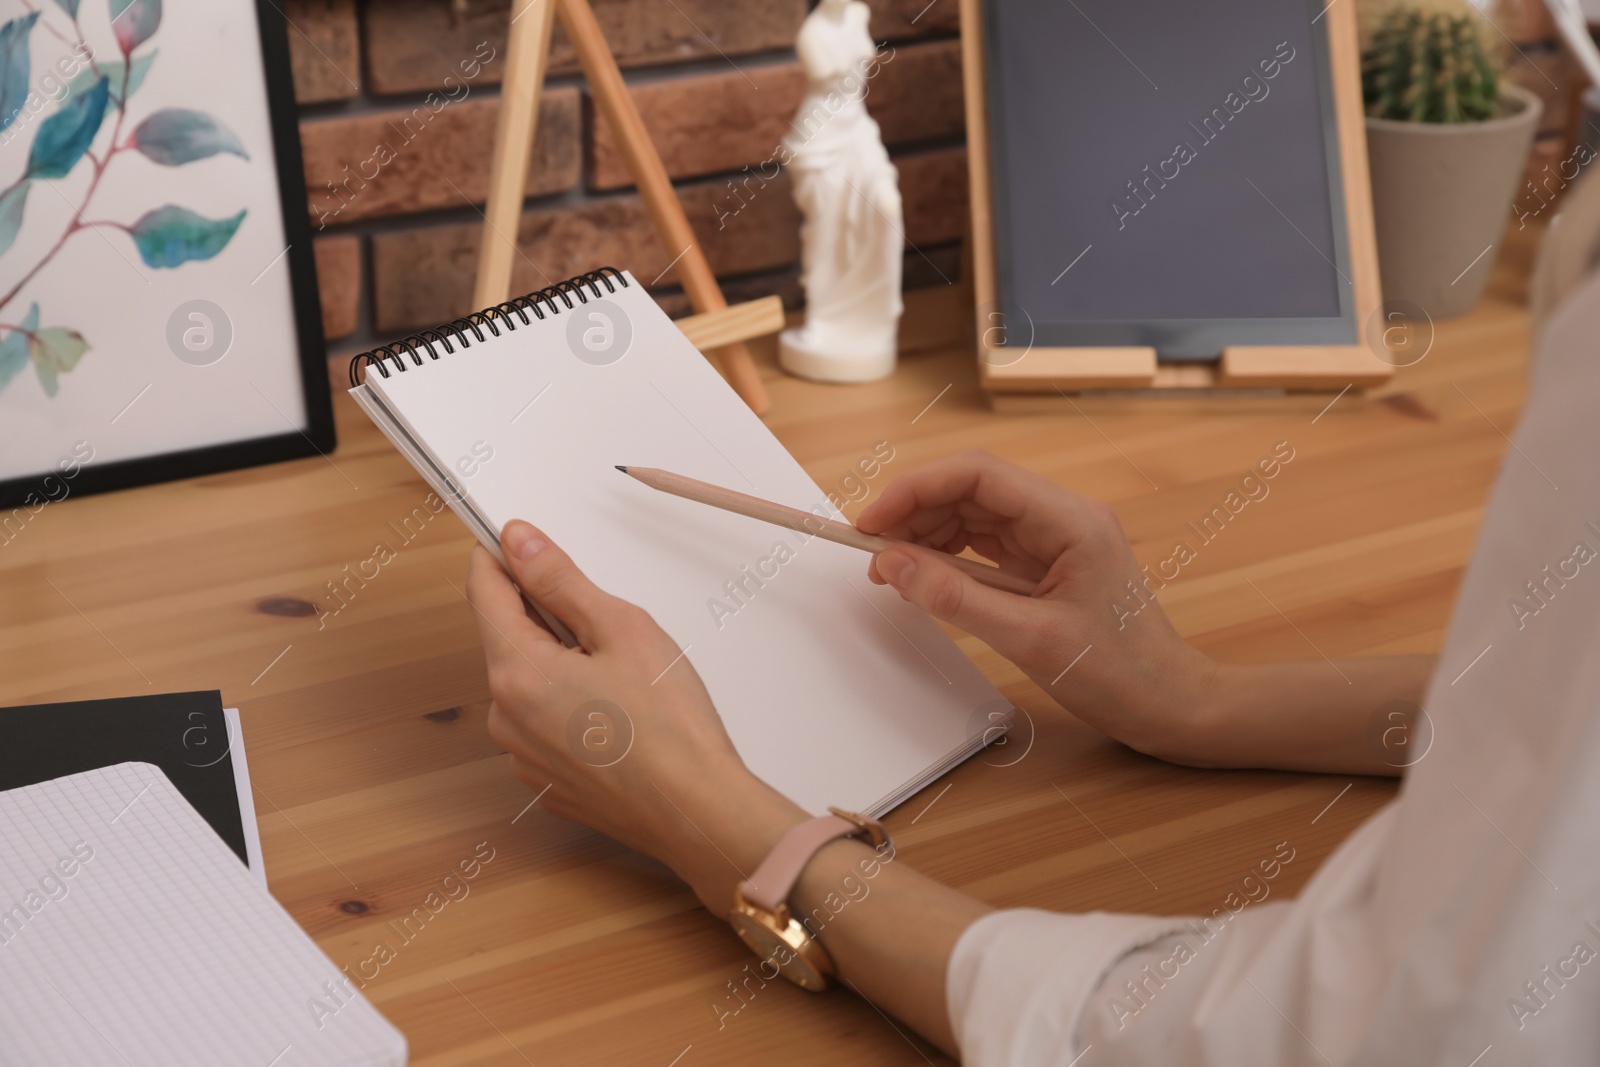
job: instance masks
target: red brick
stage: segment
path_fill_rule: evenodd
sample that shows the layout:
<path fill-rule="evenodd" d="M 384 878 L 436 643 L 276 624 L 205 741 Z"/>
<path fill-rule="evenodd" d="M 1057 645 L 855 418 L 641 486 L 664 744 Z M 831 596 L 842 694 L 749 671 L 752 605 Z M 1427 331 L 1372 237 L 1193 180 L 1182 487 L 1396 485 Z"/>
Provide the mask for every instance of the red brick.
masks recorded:
<path fill-rule="evenodd" d="M 673 4 L 652 0 L 593 0 L 592 6 L 619 65 L 633 67 L 739 55 L 790 47 L 807 8 L 804 0 L 673 0 Z M 392 93 L 427 90 L 455 63 L 453 57 L 470 55 L 478 44 L 485 41 L 503 54 L 510 17 L 510 0 L 363 0 L 368 72 L 373 92 Z M 578 70 L 573 51 L 558 25 L 552 45 L 550 73 L 560 74 Z M 500 79 L 500 70 L 485 72 L 490 81 Z"/>
<path fill-rule="evenodd" d="M 934 33 L 953 33 L 959 31 L 959 0 L 866 0 L 873 13 L 868 27 L 876 40 L 894 40 Z"/>
<path fill-rule="evenodd" d="M 289 23 L 289 46 L 296 100 L 302 104 L 352 98 L 360 94 L 361 69 L 358 26 L 354 0 L 285 0 L 284 12 Z"/>
<path fill-rule="evenodd" d="M 631 195 L 587 202 L 574 208 L 531 211 L 524 215 L 518 234 L 520 252 L 513 271 L 513 290 L 530 291 L 607 263 L 630 271 L 644 283 L 671 284 L 673 276 L 660 277 L 681 249 L 663 249 L 640 198 Z M 375 327 L 383 336 L 445 321 L 474 310 L 470 305 L 481 227 L 472 224 L 432 227 L 373 237 L 373 271 Z M 710 182 L 679 189 L 680 198 L 714 272 L 733 275 L 785 265 L 798 260 L 798 216 L 785 178 L 780 178 L 751 198 L 737 215 L 722 207 L 720 229 L 718 211 L 713 208 L 731 195 L 721 187 Z"/>
<path fill-rule="evenodd" d="M 939 246 L 922 246 L 905 254 L 901 286 L 905 291 L 948 286 L 959 284 L 962 273 L 962 247 L 958 244 L 947 244 Z M 945 330 L 936 322 L 913 323 L 912 334 L 927 335 L 930 331 L 934 337 L 943 336 Z M 904 320 L 902 320 L 902 340 L 906 333 Z M 931 347 L 925 343 L 922 347 Z"/>
<path fill-rule="evenodd" d="M 788 133 L 806 88 L 804 71 L 797 62 L 650 82 L 634 86 L 630 92 L 670 176 L 682 178 L 752 167 L 780 158 L 780 142 Z M 960 135 L 963 125 L 959 46 L 955 41 L 894 46 L 885 53 L 870 79 L 866 106 L 879 123 L 885 143 L 892 145 Z M 586 108 L 593 131 L 589 185 L 600 190 L 633 184 L 614 134 L 586 95 Z"/>
<path fill-rule="evenodd" d="M 369 218 L 481 203 L 486 201 L 499 101 L 468 96 L 431 114 L 428 106 L 302 122 L 301 133 L 311 218 L 319 227 Z M 574 186 L 579 178 L 579 112 L 577 91 L 567 86 L 543 94 L 526 193 L 539 196 Z M 380 146 L 386 146 L 392 157 L 384 165 Z"/>
<path fill-rule="evenodd" d="M 741 187 L 742 197 L 733 195 L 726 181 L 697 183 L 678 190 L 686 213 L 712 267 L 719 276 L 751 272 L 798 262 L 800 254 L 799 231 L 801 220 L 787 176 L 781 175 L 762 186 L 753 180 L 748 188 Z M 652 279 L 664 267 L 651 272 Z M 673 249 L 671 257 L 681 250 Z"/>
<path fill-rule="evenodd" d="M 362 286 L 361 251 L 360 238 L 353 235 L 320 236 L 314 240 L 314 252 L 322 314 L 322 326 L 325 339 L 331 341 L 351 335 L 358 329 Z"/>
<path fill-rule="evenodd" d="M 886 144 L 892 146 L 920 141 L 961 136 L 964 130 L 964 99 L 959 41 L 900 44 L 886 51 L 878 76 L 873 79 L 867 99 L 868 110 L 879 123 Z"/>
<path fill-rule="evenodd" d="M 1492 14 L 1495 24 L 1512 41 L 1519 45 L 1549 41 L 1558 38 L 1559 32 L 1544 0 L 1499 0 L 1492 8 Z"/>
<path fill-rule="evenodd" d="M 968 218 L 966 149 L 954 148 L 896 158 L 903 206 L 905 236 L 913 246 L 935 245 L 961 239 L 965 234 Z"/>
<path fill-rule="evenodd" d="M 677 179 L 734 169 L 773 158 L 805 91 L 805 75 L 797 62 L 774 66 L 748 67 L 742 72 L 726 71 L 646 83 L 630 88 L 633 100 L 669 175 Z M 631 185 L 633 181 L 613 132 L 585 92 L 585 113 L 593 133 L 588 175 L 590 188 L 603 189 Z"/>
<path fill-rule="evenodd" d="M 1566 133 L 1572 121 L 1572 107 L 1587 79 L 1576 62 L 1565 48 L 1540 50 L 1526 50 L 1511 54 L 1506 73 L 1507 80 L 1531 91 L 1543 101 L 1544 109 L 1538 126 L 1541 133 Z"/>
<path fill-rule="evenodd" d="M 1538 138 L 1531 148 L 1522 179 L 1513 195 L 1510 211 L 1511 217 L 1521 222 L 1520 229 L 1539 218 L 1549 219 L 1559 207 L 1561 199 L 1580 171 L 1590 169 L 1581 163 L 1583 156 L 1574 154 L 1574 150 L 1560 134 Z"/>
<path fill-rule="evenodd" d="M 662 247 L 639 197 L 629 195 L 590 201 L 576 207 L 526 212 L 517 235 L 521 252 L 513 272 L 513 290 L 530 291 L 607 263 L 630 271 L 645 284 L 672 284 L 673 276 L 659 277 L 681 250 Z M 373 236 L 374 329 L 384 337 L 446 321 L 469 312 L 481 227 L 470 224 L 430 227 Z M 720 276 L 747 274 L 794 264 L 799 260 L 799 219 L 786 174 L 763 185 L 753 181 L 739 196 L 724 181 L 695 183 L 677 190 L 712 269 Z M 959 238 L 965 225 L 965 155 L 963 149 L 947 149 L 899 159 L 907 238 L 916 246 L 935 245 Z"/>

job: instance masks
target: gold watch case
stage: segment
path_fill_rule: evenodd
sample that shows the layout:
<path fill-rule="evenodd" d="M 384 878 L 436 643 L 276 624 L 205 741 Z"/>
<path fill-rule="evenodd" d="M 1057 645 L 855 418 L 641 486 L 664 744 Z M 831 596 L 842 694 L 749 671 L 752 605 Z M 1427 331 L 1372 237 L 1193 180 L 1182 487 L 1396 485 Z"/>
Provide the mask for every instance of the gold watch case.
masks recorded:
<path fill-rule="evenodd" d="M 736 934 L 761 961 L 760 976 L 769 979 L 781 975 L 798 986 L 812 992 L 821 992 L 831 986 L 835 968 L 831 957 L 823 946 L 806 931 L 802 923 L 793 917 L 787 904 L 780 904 L 776 912 L 768 912 L 746 901 L 741 890 L 736 890 L 734 904 L 728 919 Z"/>

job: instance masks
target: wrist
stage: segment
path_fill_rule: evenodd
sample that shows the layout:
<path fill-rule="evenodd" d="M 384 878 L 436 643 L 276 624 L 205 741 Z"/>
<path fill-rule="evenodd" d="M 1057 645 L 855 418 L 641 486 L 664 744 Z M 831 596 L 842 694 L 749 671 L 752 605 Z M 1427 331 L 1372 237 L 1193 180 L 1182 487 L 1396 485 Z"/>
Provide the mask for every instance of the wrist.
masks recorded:
<path fill-rule="evenodd" d="M 1125 698 L 1123 720 L 1129 726 L 1117 739 L 1140 752 L 1172 762 L 1203 766 L 1216 734 L 1216 722 L 1223 685 L 1220 678 L 1220 664 L 1180 640 L 1159 662 L 1148 664 L 1149 684 Z"/>
<path fill-rule="evenodd" d="M 821 938 L 829 919 L 843 909 L 846 900 L 862 900 L 870 889 L 869 881 L 894 859 L 893 845 L 888 842 L 877 848 L 858 838 L 840 838 L 825 845 L 814 854 L 796 883 L 790 897 L 790 904 L 796 916 L 806 923 L 809 932 Z"/>
<path fill-rule="evenodd" d="M 1180 663 L 1174 665 L 1160 717 L 1164 727 L 1150 737 L 1146 745 L 1134 746 L 1144 753 L 1179 764 L 1203 767 L 1222 766 L 1216 760 L 1217 738 L 1227 732 L 1224 722 L 1226 693 L 1229 687 L 1225 677 L 1224 665 L 1185 645 L 1187 654 Z"/>
<path fill-rule="evenodd" d="M 679 845 L 666 860 L 714 915 L 724 918 L 732 907 L 734 890 L 766 857 L 786 831 L 811 817 L 809 813 L 757 778 L 741 765 L 735 774 L 713 785 L 695 784 L 686 795 L 688 805 L 674 798 L 683 810 L 679 813 L 692 823 L 679 837 Z M 711 783 L 710 775 L 699 783 Z"/>

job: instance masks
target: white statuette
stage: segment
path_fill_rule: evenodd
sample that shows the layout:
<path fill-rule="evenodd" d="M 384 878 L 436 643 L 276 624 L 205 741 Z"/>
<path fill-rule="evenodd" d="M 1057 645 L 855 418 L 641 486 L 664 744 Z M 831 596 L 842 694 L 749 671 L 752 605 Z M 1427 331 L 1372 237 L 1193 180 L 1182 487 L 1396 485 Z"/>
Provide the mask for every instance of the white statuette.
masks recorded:
<path fill-rule="evenodd" d="M 808 90 L 785 141 L 796 201 L 802 214 L 802 279 L 807 301 L 805 324 L 780 334 L 780 362 L 785 370 L 808 379 L 842 382 L 865 381 L 886 377 L 895 367 L 904 239 L 896 170 L 883 146 L 879 129 L 863 103 L 879 60 L 868 30 L 869 8 L 859 0 L 822 0 L 800 29 L 796 48 L 808 76 Z"/>

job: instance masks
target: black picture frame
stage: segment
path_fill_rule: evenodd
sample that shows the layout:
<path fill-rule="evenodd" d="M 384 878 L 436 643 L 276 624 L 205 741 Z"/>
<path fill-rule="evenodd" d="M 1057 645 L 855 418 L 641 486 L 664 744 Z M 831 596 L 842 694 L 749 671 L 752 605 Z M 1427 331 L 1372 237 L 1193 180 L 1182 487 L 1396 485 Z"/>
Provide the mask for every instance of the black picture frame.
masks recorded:
<path fill-rule="evenodd" d="M 122 460 L 84 465 L 70 478 L 70 495 L 99 493 L 207 475 L 333 452 L 337 445 L 319 291 L 317 281 L 289 49 L 287 16 L 273 0 L 255 0 L 283 227 L 288 247 L 285 257 L 289 269 L 301 383 L 307 419 L 304 430 Z M 65 499 L 52 494 L 50 483 L 64 483 L 58 471 L 50 470 L 0 481 L 0 523 L 16 508 Z"/>

